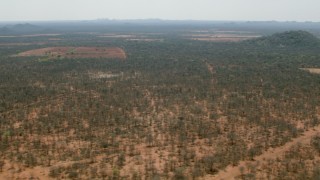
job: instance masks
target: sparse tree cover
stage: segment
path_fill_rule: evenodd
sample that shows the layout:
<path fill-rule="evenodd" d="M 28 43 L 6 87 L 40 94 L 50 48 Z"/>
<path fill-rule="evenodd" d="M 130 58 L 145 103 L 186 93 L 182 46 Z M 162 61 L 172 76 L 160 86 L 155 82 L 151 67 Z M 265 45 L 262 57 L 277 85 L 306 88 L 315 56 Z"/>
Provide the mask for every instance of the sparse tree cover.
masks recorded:
<path fill-rule="evenodd" d="M 17 43 L 21 41 L 32 44 L 27 46 L 6 45 L 0 47 L 0 177 L 25 178 L 27 171 L 39 178 L 48 177 L 55 179 L 196 179 L 202 177 L 213 177 L 228 166 L 238 166 L 241 161 L 251 161 L 256 164 L 255 158 L 270 149 L 280 147 L 319 125 L 320 89 L 320 75 L 309 73 L 298 68 L 320 66 L 319 46 L 314 45 L 317 39 L 306 32 L 298 31 L 275 35 L 255 40 L 234 43 L 226 42 L 206 42 L 189 40 L 177 33 L 149 34 L 146 31 L 144 37 L 164 39 L 160 41 L 134 41 L 112 37 L 103 39 L 98 34 L 81 34 L 73 33 L 60 35 L 61 41 L 49 41 L 47 37 L 19 38 L 9 38 L 6 43 Z M 240 165 L 238 179 L 268 178 L 275 179 L 317 179 L 320 175 L 320 136 L 312 136 L 308 143 L 292 146 L 278 159 L 269 159 L 258 165 Z M 126 51 L 127 59 L 78 59 L 58 58 L 49 60 L 37 57 L 11 57 L 17 53 L 46 46 L 33 43 L 46 40 L 51 46 L 75 46 L 120 47 Z M 284 46 L 280 47 L 271 43 L 278 43 L 280 39 Z M 306 45 L 311 40 L 312 48 Z"/>

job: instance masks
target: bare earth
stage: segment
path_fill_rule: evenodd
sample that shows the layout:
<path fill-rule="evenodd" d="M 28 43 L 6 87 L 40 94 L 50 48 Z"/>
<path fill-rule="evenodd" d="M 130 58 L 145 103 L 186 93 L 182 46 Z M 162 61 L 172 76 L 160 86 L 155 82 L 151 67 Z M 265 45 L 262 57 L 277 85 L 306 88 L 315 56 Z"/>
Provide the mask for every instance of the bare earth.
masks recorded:
<path fill-rule="evenodd" d="M 301 68 L 299 69 L 304 70 L 311 73 L 316 74 L 320 74 L 320 68 Z"/>
<path fill-rule="evenodd" d="M 260 37 L 259 35 L 251 34 L 239 34 L 231 33 L 233 34 L 223 33 L 218 33 L 214 34 L 190 34 L 186 35 L 187 40 L 188 39 L 202 41 L 220 42 L 237 42 L 254 38 Z"/>
<path fill-rule="evenodd" d="M 114 38 L 133 38 L 138 37 L 136 35 L 126 34 L 104 34 L 106 35 L 97 36 L 99 37 Z"/>
<path fill-rule="evenodd" d="M 123 49 L 116 47 L 107 48 L 103 47 L 47 47 L 49 48 L 44 48 L 31 50 L 19 53 L 17 56 L 20 57 L 36 56 L 43 57 L 50 57 L 55 58 L 59 57 L 74 58 L 111 58 L 126 59 L 126 54 Z"/>
<path fill-rule="evenodd" d="M 241 173 L 239 169 L 241 166 L 244 167 L 249 163 L 253 164 L 259 162 L 267 161 L 267 159 L 275 159 L 284 155 L 284 153 L 290 149 L 290 147 L 299 143 L 301 144 L 305 144 L 309 143 L 312 137 L 316 135 L 320 132 L 320 126 L 318 126 L 310 130 L 304 132 L 304 134 L 299 137 L 294 139 L 283 146 L 275 148 L 271 148 L 260 155 L 255 157 L 253 161 L 242 161 L 236 166 L 229 165 L 226 169 L 222 170 L 219 171 L 219 173 L 213 176 L 207 176 L 202 179 L 211 179 L 228 180 L 235 179 L 236 177 L 241 175 Z"/>
<path fill-rule="evenodd" d="M 218 42 L 237 42 L 245 40 L 252 39 L 248 37 L 204 37 L 202 38 L 190 38 L 193 40 L 203 41 Z"/>

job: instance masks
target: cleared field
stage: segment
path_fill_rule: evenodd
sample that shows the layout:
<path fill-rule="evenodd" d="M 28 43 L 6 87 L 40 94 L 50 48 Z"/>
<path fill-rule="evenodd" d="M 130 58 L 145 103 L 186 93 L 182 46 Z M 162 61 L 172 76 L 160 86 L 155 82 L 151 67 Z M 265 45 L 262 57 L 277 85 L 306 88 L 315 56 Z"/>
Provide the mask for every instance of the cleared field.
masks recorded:
<path fill-rule="evenodd" d="M 310 73 L 316 74 L 320 74 L 320 68 L 299 68 L 302 70 L 306 71 Z"/>
<path fill-rule="evenodd" d="M 160 42 L 165 41 L 163 39 L 159 39 L 145 38 L 138 38 L 134 39 L 125 39 L 128 41 L 133 41 L 148 42 Z"/>
<path fill-rule="evenodd" d="M 142 34 L 103 34 L 105 35 L 101 35 L 97 37 L 104 38 L 111 38 L 120 39 L 128 41 L 132 41 L 149 42 L 161 42 L 165 39 L 150 37 L 151 36 L 146 36 Z"/>
<path fill-rule="evenodd" d="M 237 42 L 254 38 L 260 37 L 259 35 L 247 33 L 238 33 L 240 34 L 234 33 L 228 33 L 223 32 L 219 33 L 210 34 L 206 33 L 202 34 L 200 33 L 192 34 L 188 34 L 184 36 L 188 39 L 202 41 L 221 42 Z"/>
<path fill-rule="evenodd" d="M 190 38 L 193 40 L 204 41 L 219 42 L 237 42 L 250 39 L 251 38 L 245 37 L 206 37 L 204 38 Z"/>
<path fill-rule="evenodd" d="M 124 50 L 120 48 L 116 47 L 107 48 L 99 47 L 47 47 L 49 48 L 44 48 L 31 50 L 23 52 L 22 52 L 15 56 L 22 57 L 37 56 L 42 57 L 63 58 L 113 58 L 126 59 L 126 54 Z"/>
<path fill-rule="evenodd" d="M 103 35 L 97 37 L 113 38 L 133 38 L 137 37 L 137 35 L 127 34 L 107 34 Z"/>

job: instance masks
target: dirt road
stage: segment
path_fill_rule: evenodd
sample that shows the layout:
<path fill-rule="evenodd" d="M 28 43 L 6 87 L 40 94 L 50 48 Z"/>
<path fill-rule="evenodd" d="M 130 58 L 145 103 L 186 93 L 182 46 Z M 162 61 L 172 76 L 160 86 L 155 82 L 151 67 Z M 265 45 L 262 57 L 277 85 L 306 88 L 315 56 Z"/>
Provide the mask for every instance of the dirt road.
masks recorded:
<path fill-rule="evenodd" d="M 226 180 L 230 180 L 234 179 L 238 176 L 242 174 L 241 173 L 239 169 L 241 166 L 245 167 L 247 163 L 251 163 L 262 162 L 267 161 L 267 159 L 275 159 L 284 155 L 285 152 L 289 150 L 292 146 L 299 143 L 302 144 L 306 144 L 310 142 L 311 138 L 319 133 L 320 133 L 320 126 L 316 126 L 316 127 L 309 129 L 311 130 L 306 131 L 300 136 L 280 147 L 275 148 L 271 148 L 266 151 L 262 154 L 254 158 L 254 161 L 242 161 L 236 166 L 229 165 L 228 167 L 223 170 L 220 170 L 219 173 L 213 176 L 206 176 L 202 179 L 209 179 Z"/>

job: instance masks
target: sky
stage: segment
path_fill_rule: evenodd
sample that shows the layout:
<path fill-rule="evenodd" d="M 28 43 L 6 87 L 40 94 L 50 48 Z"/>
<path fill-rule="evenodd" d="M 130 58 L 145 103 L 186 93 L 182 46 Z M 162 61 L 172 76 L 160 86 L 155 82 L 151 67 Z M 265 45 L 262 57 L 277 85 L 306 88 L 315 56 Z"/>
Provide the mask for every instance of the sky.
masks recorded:
<path fill-rule="evenodd" d="M 153 19 L 176 20 L 205 20 L 258 21 L 269 21 L 273 20 L 280 21 L 311 21 L 320 22 L 320 15 L 319 11 L 320 5 L 320 0 L 0 0 L 0 21 L 32 21 L 55 20 L 82 20 L 105 19 Z"/>

